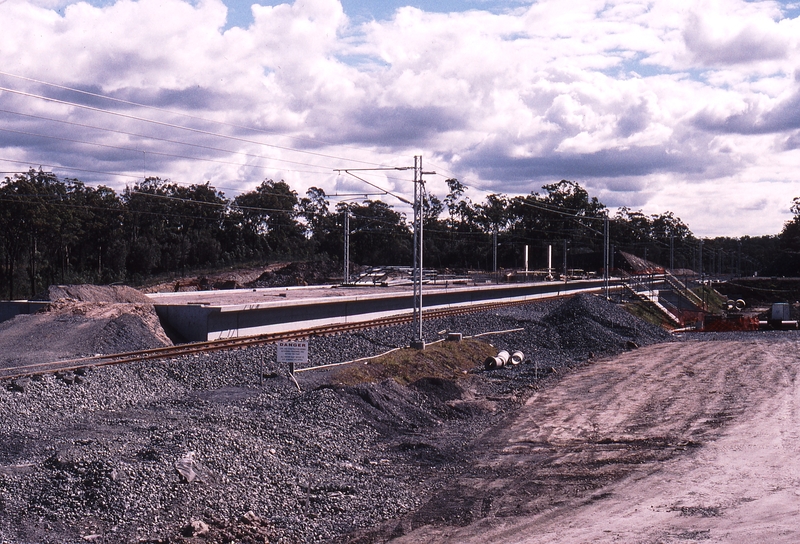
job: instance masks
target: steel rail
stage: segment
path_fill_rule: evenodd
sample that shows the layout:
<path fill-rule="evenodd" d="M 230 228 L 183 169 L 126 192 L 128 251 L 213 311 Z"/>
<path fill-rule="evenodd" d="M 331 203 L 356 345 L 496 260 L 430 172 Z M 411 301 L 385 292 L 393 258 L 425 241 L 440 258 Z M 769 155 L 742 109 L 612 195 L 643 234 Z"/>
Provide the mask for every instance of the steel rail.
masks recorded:
<path fill-rule="evenodd" d="M 411 313 L 407 313 L 365 321 L 316 326 L 309 328 L 244 337 L 237 337 L 192 343 L 112 354 L 68 359 L 43 363 L 35 363 L 12 367 L 0 368 L 0 380 L 10 380 L 35 375 L 59 372 L 67 372 L 89 367 L 95 367 L 149 360 L 178 358 L 182 356 L 219 351 L 240 349 L 276 343 L 282 341 L 333 335 L 356 331 L 410 323 L 413 317 Z M 503 307 L 528 304 L 536 300 L 516 300 L 512 301 L 492 302 L 451 308 L 429 309 L 422 315 L 425 320 L 463 315 L 491 310 Z M 567 294 L 547 298 L 566 298 L 574 295 Z"/>

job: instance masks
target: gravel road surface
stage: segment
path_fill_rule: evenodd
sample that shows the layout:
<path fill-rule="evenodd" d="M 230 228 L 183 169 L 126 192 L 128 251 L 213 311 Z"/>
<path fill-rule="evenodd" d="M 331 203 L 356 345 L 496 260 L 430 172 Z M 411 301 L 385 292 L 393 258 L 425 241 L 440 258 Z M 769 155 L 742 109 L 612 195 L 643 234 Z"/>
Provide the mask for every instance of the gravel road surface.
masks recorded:
<path fill-rule="evenodd" d="M 396 524 L 394 543 L 537 543 L 798 542 L 800 537 L 800 393 L 796 379 L 799 365 L 797 333 L 751 333 L 747 335 L 694 336 L 690 341 L 659 344 L 592 363 L 562 377 L 557 385 L 537 391 L 506 424 L 488 431 L 474 446 L 475 459 L 447 481 L 428 502 Z"/>

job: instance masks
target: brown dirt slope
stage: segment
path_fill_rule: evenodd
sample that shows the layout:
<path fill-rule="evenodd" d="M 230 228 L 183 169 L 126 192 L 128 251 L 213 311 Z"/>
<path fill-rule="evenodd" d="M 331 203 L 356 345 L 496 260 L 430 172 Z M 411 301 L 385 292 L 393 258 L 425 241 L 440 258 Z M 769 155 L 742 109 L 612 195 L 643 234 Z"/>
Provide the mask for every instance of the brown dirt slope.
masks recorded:
<path fill-rule="evenodd" d="M 4 368 L 71 358 L 130 351 L 171 345 L 148 298 L 133 288 L 122 286 L 69 285 L 49 287 L 47 298 L 52 301 L 49 311 L 28 315 L 19 315 L 0 324 L 0 365 Z"/>
<path fill-rule="evenodd" d="M 82 302 L 89 303 L 129 303 L 150 304 L 150 299 L 141 292 L 133 288 L 123 285 L 101 286 L 83 284 L 79 285 L 54 285 L 49 287 L 46 295 L 40 299 L 57 303 Z"/>
<path fill-rule="evenodd" d="M 505 425 L 487 432 L 474 448 L 475 458 L 456 474 L 443 479 L 439 491 L 411 514 L 350 542 L 449 543 L 710 542 L 800 542 L 800 456 L 800 387 L 797 382 L 797 336 L 793 332 L 783 340 L 763 339 L 755 332 L 750 340 L 724 342 L 698 341 L 658 344 L 588 365 L 562 378 L 556 386 L 538 391 Z"/>

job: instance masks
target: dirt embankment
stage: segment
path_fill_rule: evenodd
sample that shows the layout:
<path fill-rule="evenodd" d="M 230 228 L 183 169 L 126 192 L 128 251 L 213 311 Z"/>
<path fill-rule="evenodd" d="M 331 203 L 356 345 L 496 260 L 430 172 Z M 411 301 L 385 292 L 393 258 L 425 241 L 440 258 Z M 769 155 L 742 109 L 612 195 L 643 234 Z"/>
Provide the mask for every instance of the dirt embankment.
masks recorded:
<path fill-rule="evenodd" d="M 144 293 L 175 292 L 185 292 L 250 288 L 282 287 L 312 285 L 342 282 L 342 272 L 339 264 L 329 261 L 317 262 L 279 262 L 257 267 L 218 271 L 213 273 L 182 277 L 149 285 L 141 288 Z"/>
<path fill-rule="evenodd" d="M 49 310 L 35 314 L 21 315 L 0 324 L 0 366 L 11 367 L 53 361 L 61 359 L 130 351 L 165 346 L 172 343 L 166 335 L 148 297 L 135 289 L 125 286 L 66 285 L 50 287 L 47 293 L 38 298 L 51 301 Z"/>
<path fill-rule="evenodd" d="M 133 288 L 122 285 L 100 286 L 84 284 L 78 285 L 54 285 L 49 287 L 46 293 L 37 300 L 51 301 L 56 306 L 77 303 L 107 304 L 122 303 L 150 304 L 150 300 L 145 294 Z"/>
<path fill-rule="evenodd" d="M 796 333 L 777 339 L 753 334 L 750 340 L 725 342 L 696 341 L 655 345 L 586 366 L 562 378 L 556 386 L 538 391 L 507 423 L 486 433 L 474 446 L 475 457 L 453 475 L 448 475 L 432 498 L 409 515 L 351 542 L 443 543 L 644 542 L 797 542 L 800 538 L 797 514 L 800 503 L 800 418 Z"/>

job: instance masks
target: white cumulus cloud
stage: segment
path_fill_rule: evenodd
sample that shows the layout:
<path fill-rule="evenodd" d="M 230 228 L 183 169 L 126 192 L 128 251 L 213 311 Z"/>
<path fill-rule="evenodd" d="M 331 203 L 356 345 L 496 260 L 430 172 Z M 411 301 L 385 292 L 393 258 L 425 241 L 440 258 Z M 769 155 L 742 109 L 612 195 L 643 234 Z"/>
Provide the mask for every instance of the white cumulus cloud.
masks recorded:
<path fill-rule="evenodd" d="M 641 208 L 647 213 L 674 211 L 700 236 L 778 233 L 797 189 L 793 182 L 800 158 L 799 20 L 787 15 L 786 6 L 770 1 L 716 0 L 701 2 L 632 1 L 535 2 L 492 13 L 478 9 L 449 13 L 431 13 L 410 7 L 400 8 L 391 19 L 353 23 L 337 0 L 301 0 L 272 6 L 252 5 L 253 21 L 247 28 L 227 27 L 227 7 L 219 0 L 119 0 L 101 7 L 82 2 L 8 0 L 0 5 L 0 88 L 0 168 L 10 171 L 43 164 L 61 174 L 118 187 L 147 175 L 159 175 L 183 183 L 211 182 L 229 192 L 248 190 L 265 178 L 286 179 L 301 193 L 312 184 L 333 191 L 344 183 L 334 168 L 410 164 L 419 153 L 442 174 L 431 179 L 431 189 L 443 195 L 445 177 L 457 176 L 469 186 L 474 200 L 491 191 L 510 194 L 533 191 L 561 178 L 577 180 L 609 205 Z M 391 190 L 406 191 L 409 183 L 399 175 L 374 177 Z M 735 214 L 725 214 L 720 202 L 736 199 Z M 706 213 L 710 206 L 719 206 L 720 213 Z"/>

